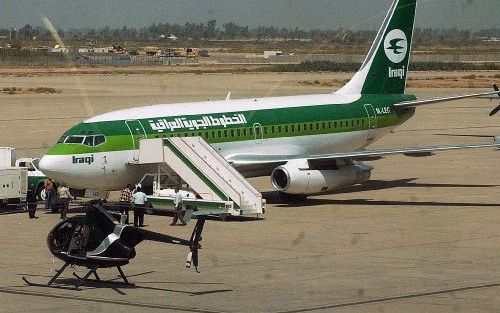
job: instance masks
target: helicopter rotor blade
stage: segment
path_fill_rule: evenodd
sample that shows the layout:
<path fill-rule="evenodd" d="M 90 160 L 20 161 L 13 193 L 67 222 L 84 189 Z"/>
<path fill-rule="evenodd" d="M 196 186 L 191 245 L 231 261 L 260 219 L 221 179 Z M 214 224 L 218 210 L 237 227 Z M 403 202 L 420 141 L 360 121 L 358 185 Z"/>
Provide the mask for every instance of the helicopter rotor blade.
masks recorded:
<path fill-rule="evenodd" d="M 493 116 L 494 115 L 500 111 L 500 104 L 492 110 L 489 114 L 489 116 Z M 494 83 L 493 87 L 496 92 L 498 92 L 498 96 L 500 97 L 500 92 L 499 87 L 495 84 Z"/>

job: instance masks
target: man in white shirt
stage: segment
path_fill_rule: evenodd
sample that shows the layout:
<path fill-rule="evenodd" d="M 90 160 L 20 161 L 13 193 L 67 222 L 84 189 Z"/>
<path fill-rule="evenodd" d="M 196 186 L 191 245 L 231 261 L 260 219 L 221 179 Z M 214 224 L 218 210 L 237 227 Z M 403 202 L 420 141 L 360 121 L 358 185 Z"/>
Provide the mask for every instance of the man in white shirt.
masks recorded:
<path fill-rule="evenodd" d="M 137 227 L 142 227 L 144 226 L 144 222 L 145 204 L 147 200 L 147 196 L 143 191 L 142 193 L 141 187 L 137 187 L 136 191 L 133 196 L 134 210 L 134 226 Z"/>
<path fill-rule="evenodd" d="M 175 209 L 173 221 L 170 225 L 172 226 L 176 226 L 177 224 L 177 220 L 181 220 L 181 225 L 184 226 L 187 224 L 182 218 L 182 195 L 178 187 L 176 187 L 175 192 L 174 205 L 174 209 Z"/>
<path fill-rule="evenodd" d="M 60 204 L 60 218 L 62 219 L 66 219 L 66 216 L 68 209 L 71 196 L 69 189 L 65 184 L 61 183 L 61 184 L 57 191 L 58 193 Z"/>

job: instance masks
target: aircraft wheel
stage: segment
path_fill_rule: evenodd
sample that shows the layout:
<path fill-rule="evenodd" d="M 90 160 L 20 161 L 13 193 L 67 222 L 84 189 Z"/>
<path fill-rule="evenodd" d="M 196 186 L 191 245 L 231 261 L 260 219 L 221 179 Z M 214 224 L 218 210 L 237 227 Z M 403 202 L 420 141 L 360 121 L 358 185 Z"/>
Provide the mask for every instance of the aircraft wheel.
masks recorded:
<path fill-rule="evenodd" d="M 40 185 L 40 187 L 39 185 L 36 192 L 37 196 L 37 199 L 40 201 L 45 201 L 46 199 L 46 192 L 43 186 L 44 185 Z"/>

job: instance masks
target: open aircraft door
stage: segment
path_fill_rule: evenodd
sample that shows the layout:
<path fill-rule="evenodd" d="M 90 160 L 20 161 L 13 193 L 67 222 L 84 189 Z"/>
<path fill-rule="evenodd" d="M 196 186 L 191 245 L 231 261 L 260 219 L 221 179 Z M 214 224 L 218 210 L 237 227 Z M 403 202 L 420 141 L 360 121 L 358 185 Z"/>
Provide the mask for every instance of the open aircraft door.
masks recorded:
<path fill-rule="evenodd" d="M 147 138 L 146 133 L 144 128 L 139 120 L 126 120 L 125 123 L 129 130 L 131 135 L 132 143 L 133 141 L 134 153 L 134 160 L 138 161 L 139 155 L 139 144 L 140 140 L 145 139 Z"/>

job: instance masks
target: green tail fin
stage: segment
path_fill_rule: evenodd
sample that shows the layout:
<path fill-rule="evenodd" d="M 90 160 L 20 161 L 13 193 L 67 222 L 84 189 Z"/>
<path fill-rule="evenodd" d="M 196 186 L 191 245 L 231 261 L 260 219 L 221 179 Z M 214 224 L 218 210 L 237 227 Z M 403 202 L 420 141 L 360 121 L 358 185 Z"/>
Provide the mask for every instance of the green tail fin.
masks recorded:
<path fill-rule="evenodd" d="M 394 0 L 390 9 L 361 68 L 355 75 L 338 93 L 353 94 L 402 94 L 405 92 L 406 78 L 408 70 L 416 6 L 416 0 Z"/>

